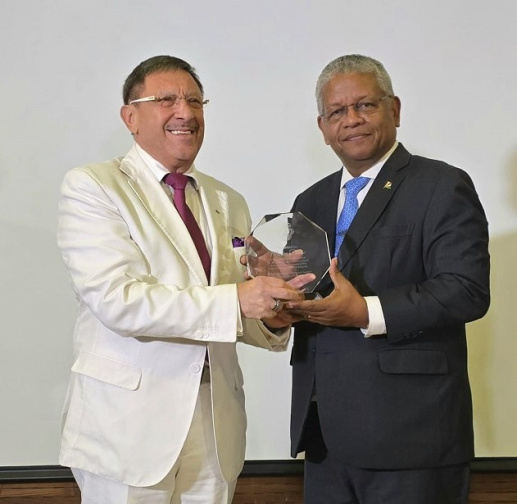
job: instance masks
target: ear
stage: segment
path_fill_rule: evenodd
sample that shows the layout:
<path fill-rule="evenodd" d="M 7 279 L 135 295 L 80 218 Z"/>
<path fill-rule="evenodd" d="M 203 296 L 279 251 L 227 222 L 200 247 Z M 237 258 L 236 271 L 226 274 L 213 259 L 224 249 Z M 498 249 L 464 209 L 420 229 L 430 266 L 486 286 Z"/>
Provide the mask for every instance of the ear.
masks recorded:
<path fill-rule="evenodd" d="M 317 121 L 318 126 L 323 135 L 326 145 L 329 145 L 329 142 L 326 133 L 326 127 L 323 119 L 322 116 L 318 116 Z"/>
<path fill-rule="evenodd" d="M 137 112 L 134 106 L 130 105 L 123 105 L 120 111 L 120 115 L 124 123 L 130 132 L 134 135 L 138 133 L 137 120 Z"/>
<path fill-rule="evenodd" d="M 392 110 L 395 124 L 396 128 L 400 126 L 400 121 L 401 103 L 400 98 L 396 96 L 394 96 L 392 100 Z"/>

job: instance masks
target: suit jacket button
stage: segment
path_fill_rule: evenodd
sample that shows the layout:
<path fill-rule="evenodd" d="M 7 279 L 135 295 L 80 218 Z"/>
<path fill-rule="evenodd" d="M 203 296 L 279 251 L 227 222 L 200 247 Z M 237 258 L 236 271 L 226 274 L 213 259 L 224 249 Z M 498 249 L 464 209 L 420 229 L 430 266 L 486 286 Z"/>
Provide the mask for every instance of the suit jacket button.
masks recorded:
<path fill-rule="evenodd" d="M 201 366 L 197 364 L 192 364 L 190 368 L 193 373 L 199 373 L 201 370 Z"/>

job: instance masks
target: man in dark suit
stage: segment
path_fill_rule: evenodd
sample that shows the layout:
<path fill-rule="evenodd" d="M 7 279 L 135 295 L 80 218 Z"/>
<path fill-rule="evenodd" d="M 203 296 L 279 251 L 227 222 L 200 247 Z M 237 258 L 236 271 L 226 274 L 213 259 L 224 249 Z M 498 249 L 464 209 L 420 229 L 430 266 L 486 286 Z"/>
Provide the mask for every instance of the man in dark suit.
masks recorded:
<path fill-rule="evenodd" d="M 463 171 L 442 162 L 412 155 L 396 139 L 396 129 L 399 125 L 401 102 L 394 94 L 389 76 L 380 62 L 360 55 L 346 55 L 331 62 L 320 75 L 316 91 L 319 111 L 318 124 L 325 139 L 343 163 L 344 168 L 318 182 L 297 197 L 293 207 L 327 231 L 332 251 L 337 243 L 327 282 L 321 285 L 322 300 L 290 302 L 277 321 L 297 320 L 292 355 L 293 379 L 291 435 L 293 456 L 305 450 L 305 502 L 312 504 L 456 504 L 468 502 L 469 461 L 473 458 L 472 404 L 467 369 L 466 323 L 482 317 L 489 307 L 489 262 L 487 221 L 470 177 Z M 366 178 L 356 197 L 345 183 L 360 176 Z M 354 214 L 352 198 L 359 208 L 351 225 L 343 221 L 342 213 Z"/>

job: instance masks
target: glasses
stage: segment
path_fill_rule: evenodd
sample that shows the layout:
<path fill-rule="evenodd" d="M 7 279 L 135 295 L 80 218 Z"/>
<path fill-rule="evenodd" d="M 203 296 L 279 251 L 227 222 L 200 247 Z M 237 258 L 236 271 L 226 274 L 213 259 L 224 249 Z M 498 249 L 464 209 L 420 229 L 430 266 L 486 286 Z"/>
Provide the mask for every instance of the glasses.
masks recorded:
<path fill-rule="evenodd" d="M 393 95 L 386 95 L 377 99 L 364 99 L 348 105 L 344 105 L 332 110 L 328 113 L 321 116 L 329 123 L 335 123 L 347 116 L 348 110 L 350 107 L 354 109 L 355 113 L 361 116 L 365 116 L 373 114 L 378 110 L 381 102 L 387 98 L 393 98 Z"/>
<path fill-rule="evenodd" d="M 161 106 L 167 108 L 171 108 L 177 106 L 181 100 L 184 100 L 191 109 L 200 110 L 210 101 L 208 100 L 202 100 L 201 98 L 193 96 L 166 95 L 162 97 L 154 96 L 150 96 L 137 99 L 130 101 L 129 104 L 130 105 L 137 103 L 148 102 L 156 102 Z"/>

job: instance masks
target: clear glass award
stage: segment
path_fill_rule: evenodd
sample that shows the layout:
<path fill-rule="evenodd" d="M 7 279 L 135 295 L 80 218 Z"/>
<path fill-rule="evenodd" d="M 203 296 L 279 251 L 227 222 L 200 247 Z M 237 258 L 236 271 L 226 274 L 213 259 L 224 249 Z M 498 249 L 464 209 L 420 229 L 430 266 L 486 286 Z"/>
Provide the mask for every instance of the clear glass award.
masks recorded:
<path fill-rule="evenodd" d="M 280 278 L 286 282 L 299 275 L 310 273 L 315 274 L 315 279 L 303 287 L 306 299 L 313 299 L 321 297 L 314 292 L 318 285 L 329 269 L 331 260 L 327 235 L 325 231 L 306 217 L 301 212 L 273 214 L 264 216 L 245 241 L 245 253 L 247 257 L 247 267 L 248 273 L 251 277 L 264 276 L 271 276 Z"/>

